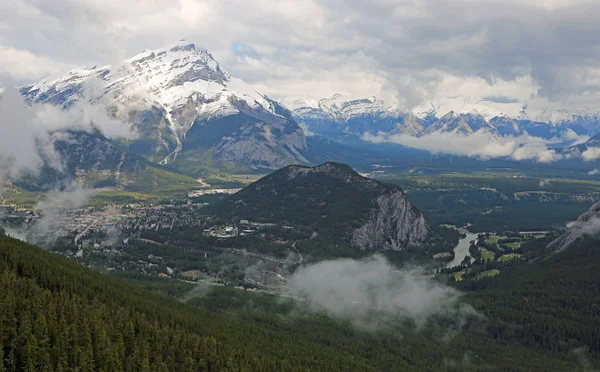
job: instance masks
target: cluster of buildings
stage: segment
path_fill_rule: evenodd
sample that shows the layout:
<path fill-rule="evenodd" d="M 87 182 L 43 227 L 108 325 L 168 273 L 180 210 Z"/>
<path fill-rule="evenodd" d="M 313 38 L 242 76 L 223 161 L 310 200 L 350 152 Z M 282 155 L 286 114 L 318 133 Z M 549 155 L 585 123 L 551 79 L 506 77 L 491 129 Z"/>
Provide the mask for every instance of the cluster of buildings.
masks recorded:
<path fill-rule="evenodd" d="M 230 195 L 234 194 L 241 190 L 240 188 L 222 189 L 210 189 L 204 188 L 206 189 L 190 190 L 187 195 L 189 199 L 190 198 L 199 197 L 209 195 L 217 195 L 221 194 Z"/>
<path fill-rule="evenodd" d="M 259 230 L 271 227 L 278 226 L 273 223 L 268 223 L 252 222 L 248 220 L 240 220 L 238 224 L 228 225 L 218 225 L 212 226 L 203 230 L 203 233 L 207 236 L 215 237 L 221 239 L 226 239 L 238 236 L 245 236 L 252 235 L 256 234 Z M 284 228 L 293 228 L 287 226 Z"/>

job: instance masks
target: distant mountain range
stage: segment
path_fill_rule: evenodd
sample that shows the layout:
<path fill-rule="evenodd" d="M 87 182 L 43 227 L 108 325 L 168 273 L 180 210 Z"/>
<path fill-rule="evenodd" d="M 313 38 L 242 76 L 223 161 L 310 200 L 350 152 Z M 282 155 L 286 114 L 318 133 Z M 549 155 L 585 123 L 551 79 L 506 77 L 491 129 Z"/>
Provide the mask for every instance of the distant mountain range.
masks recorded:
<path fill-rule="evenodd" d="M 352 135 L 361 136 L 365 134 L 405 134 L 413 136 L 421 136 L 437 133 L 454 133 L 467 135 L 482 129 L 494 134 L 506 136 L 518 136 L 525 133 L 534 136 L 549 139 L 563 136 L 572 130 L 575 134 L 593 136 L 600 131 L 600 112 L 589 112 L 569 113 L 561 111 L 543 112 L 531 112 L 524 108 L 517 114 L 513 116 L 500 113 L 494 103 L 486 101 L 468 105 L 468 101 L 464 98 L 459 110 L 441 111 L 445 106 L 433 103 L 426 104 L 409 111 L 405 111 L 376 98 L 348 99 L 337 93 L 334 97 L 315 100 L 287 99 L 282 102 L 292 109 L 295 118 L 311 132 L 331 137 Z"/>
<path fill-rule="evenodd" d="M 145 51 L 128 59 L 117 65 L 75 69 L 59 77 L 49 78 L 21 88 L 22 96 L 30 103 L 50 104 L 67 109 L 81 102 L 106 111 L 110 117 L 129 125 L 136 134 L 134 139 L 108 140 L 100 132 L 86 137 L 83 133 L 67 135 L 78 139 L 74 141 L 56 143 L 72 176 L 86 175 L 88 182 L 96 186 L 107 185 L 123 186 L 132 184 L 134 179 L 148 178 L 141 169 L 152 169 L 158 165 L 168 166 L 171 171 L 197 177 L 216 171 L 228 173 L 253 172 L 267 172 L 293 164 L 310 165 L 331 161 L 370 166 L 398 156 L 390 146 L 367 147 L 364 134 L 379 135 L 402 134 L 419 137 L 440 133 L 467 135 L 483 130 L 499 136 L 518 136 L 525 133 L 547 139 L 580 135 L 593 136 L 600 127 L 600 114 L 588 113 L 584 114 L 546 113 L 533 116 L 525 109 L 517 116 L 491 115 L 498 110 L 486 108 L 485 103 L 465 104 L 461 108 L 471 110 L 443 112 L 444 105 L 429 103 L 409 113 L 376 98 L 347 99 L 341 95 L 319 100 L 287 99 L 279 103 L 256 91 L 223 69 L 210 53 L 188 42 L 182 41 L 163 48 Z M 581 147 L 565 148 L 564 152 L 581 154 L 597 144 L 592 141 Z M 543 117 L 551 118 L 547 122 L 539 121 Z M 109 152 L 105 159 L 102 148 Z"/>

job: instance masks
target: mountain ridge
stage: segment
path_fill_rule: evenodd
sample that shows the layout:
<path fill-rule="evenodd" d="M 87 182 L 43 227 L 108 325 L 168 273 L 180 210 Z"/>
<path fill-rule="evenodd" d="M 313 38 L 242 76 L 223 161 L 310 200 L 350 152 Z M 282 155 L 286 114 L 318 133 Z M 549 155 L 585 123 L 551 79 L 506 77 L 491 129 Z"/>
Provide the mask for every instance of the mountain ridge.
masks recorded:
<path fill-rule="evenodd" d="M 504 136 L 517 136 L 526 132 L 531 135 L 549 139 L 565 135 L 570 130 L 579 135 L 593 135 L 597 133 L 600 122 L 600 112 L 586 111 L 568 113 L 560 110 L 537 113 L 528 113 L 523 109 L 514 115 L 508 115 L 498 110 L 487 110 L 485 104 L 479 106 L 471 102 L 468 97 L 463 97 L 464 102 L 449 107 L 444 112 L 442 106 L 430 103 L 431 107 L 419 106 L 411 110 L 401 110 L 397 106 L 388 104 L 376 97 L 362 98 L 353 97 L 346 99 L 342 94 L 337 94 L 330 98 L 325 98 L 318 100 L 288 99 L 283 100 L 292 110 L 298 122 L 304 122 L 310 130 L 318 134 L 330 135 L 344 133 L 359 135 L 366 133 L 375 134 L 405 134 L 415 136 L 421 136 L 437 133 L 453 132 L 467 135 L 482 129 Z M 407 121 L 412 123 L 407 126 Z"/>

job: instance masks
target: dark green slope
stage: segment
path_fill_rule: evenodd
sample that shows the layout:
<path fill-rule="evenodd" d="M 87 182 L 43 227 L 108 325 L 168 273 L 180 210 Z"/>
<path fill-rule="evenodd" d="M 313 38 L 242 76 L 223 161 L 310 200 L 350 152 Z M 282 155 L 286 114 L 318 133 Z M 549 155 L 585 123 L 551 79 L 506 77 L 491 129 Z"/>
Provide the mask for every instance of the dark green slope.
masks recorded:
<path fill-rule="evenodd" d="M 7 237 L 0 237 L 0 371 L 205 371 L 391 371 L 482 370 L 541 371 L 545 370 L 572 371 L 574 365 L 564 358 L 545 352 L 497 344 L 479 332 L 459 333 L 448 339 L 433 326 L 418 332 L 389 332 L 363 333 L 342 322 L 333 321 L 321 316 L 308 315 L 283 317 L 236 306 L 231 296 L 218 291 L 197 304 L 211 307 L 210 311 L 184 304 L 131 286 L 122 281 L 93 272 L 65 259 Z M 235 297 L 244 292 L 231 289 L 231 294 Z"/>
<path fill-rule="evenodd" d="M 136 370 L 157 371 L 190 370 L 202 366 L 212 370 L 232 368 L 246 363 L 236 352 L 221 345 L 212 337 L 198 333 L 197 320 L 179 304 L 128 286 L 121 282 L 90 271 L 67 260 L 4 236 L 0 241 L 0 341 L 5 371 L 39 371 L 96 370 L 103 371 Z"/>
<path fill-rule="evenodd" d="M 248 220 L 289 225 L 309 232 L 310 239 L 299 240 L 297 247 L 301 252 L 321 257 L 355 256 L 378 250 L 398 253 L 413 250 L 425 255 L 435 251 L 451 250 L 452 243 L 427 224 L 422 214 L 410 203 L 402 190 L 397 186 L 379 182 L 362 176 L 346 164 L 330 162 L 314 167 L 295 165 L 287 166 L 264 177 L 224 200 L 208 208 L 207 212 L 229 220 Z"/>
<path fill-rule="evenodd" d="M 512 269 L 503 270 L 500 276 L 492 280 L 484 280 L 463 285 L 465 289 L 478 290 L 470 296 L 474 304 L 482 310 L 491 320 L 488 331 L 490 337 L 505 342 L 515 342 L 531 348 L 543 349 L 567 355 L 585 352 L 590 363 L 596 367 L 600 366 L 600 240 L 588 238 L 576 241 L 564 251 L 545 259 L 545 255 L 531 264 L 519 265 Z M 546 242 L 538 242 L 539 247 L 529 247 L 543 253 Z"/>
<path fill-rule="evenodd" d="M 317 224 L 323 219 L 342 221 L 350 228 L 355 228 L 366 216 L 372 207 L 375 198 L 398 187 L 381 183 L 361 176 L 348 165 L 331 162 L 317 167 L 289 166 L 274 172 L 241 190 L 213 208 L 219 215 L 266 222 L 276 222 L 306 225 Z"/>
<path fill-rule="evenodd" d="M 255 319 L 215 314 L 131 286 L 122 281 L 101 275 L 62 258 L 8 237 L 0 237 L 0 347 L 4 370 L 19 371 L 97 370 L 102 371 L 200 371 L 353 370 L 378 370 L 370 365 L 367 357 L 355 357 L 346 350 L 338 350 L 335 345 L 321 344 L 289 334 L 277 324 L 276 318 Z M 347 338 L 348 347 L 357 348 L 357 342 Z M 396 362 L 409 367 L 402 359 L 392 357 Z M 332 334 L 325 329 L 325 333 L 331 338 Z"/>

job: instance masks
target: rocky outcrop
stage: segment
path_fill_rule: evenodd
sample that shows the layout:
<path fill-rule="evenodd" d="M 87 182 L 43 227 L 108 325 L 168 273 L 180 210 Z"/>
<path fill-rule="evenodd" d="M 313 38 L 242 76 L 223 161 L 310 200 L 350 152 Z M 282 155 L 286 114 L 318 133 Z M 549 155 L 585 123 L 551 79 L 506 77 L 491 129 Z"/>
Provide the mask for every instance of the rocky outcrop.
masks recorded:
<path fill-rule="evenodd" d="M 407 247 L 419 245 L 427 240 L 430 236 L 431 232 L 422 214 L 413 207 L 402 191 L 396 189 L 381 196 L 377 200 L 377 204 L 368 221 L 362 226 L 354 231 L 352 237 L 352 244 L 363 250 L 373 250 L 377 249 L 392 250 L 401 250 Z"/>
<path fill-rule="evenodd" d="M 552 254 L 558 253 L 567 249 L 578 239 L 588 235 L 594 235 L 600 232 L 600 202 L 597 202 L 586 212 L 580 216 L 570 228 L 568 231 L 553 241 L 547 246 L 546 251 Z"/>

